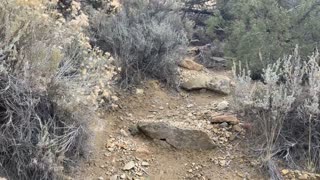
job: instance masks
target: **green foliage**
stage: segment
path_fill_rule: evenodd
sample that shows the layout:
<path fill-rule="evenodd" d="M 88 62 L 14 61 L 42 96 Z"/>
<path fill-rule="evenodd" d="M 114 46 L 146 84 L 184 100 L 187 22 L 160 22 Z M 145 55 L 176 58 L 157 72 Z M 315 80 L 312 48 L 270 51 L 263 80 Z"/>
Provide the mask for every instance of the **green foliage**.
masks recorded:
<path fill-rule="evenodd" d="M 320 25 L 319 20 L 320 2 L 317 0 L 294 1 L 274 0 L 218 0 L 218 10 L 212 18 L 208 20 L 208 27 L 207 31 L 213 38 L 217 38 L 226 42 L 225 53 L 226 55 L 242 62 L 254 72 L 252 73 L 261 72 L 262 68 L 268 64 L 273 63 L 284 54 L 290 54 L 294 48 L 296 44 L 299 44 L 301 55 L 304 60 L 308 54 L 313 51 L 320 41 Z"/>

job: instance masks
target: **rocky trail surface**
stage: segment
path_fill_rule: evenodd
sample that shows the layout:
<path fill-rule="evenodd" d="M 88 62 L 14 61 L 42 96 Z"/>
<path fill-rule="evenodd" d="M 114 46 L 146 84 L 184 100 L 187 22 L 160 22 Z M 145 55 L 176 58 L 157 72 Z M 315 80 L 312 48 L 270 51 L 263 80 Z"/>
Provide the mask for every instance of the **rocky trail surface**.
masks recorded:
<path fill-rule="evenodd" d="M 201 89 L 190 92 L 183 91 L 179 92 L 173 92 L 168 90 L 156 81 L 148 81 L 133 94 L 120 93 L 118 103 L 120 108 L 116 111 L 100 114 L 101 118 L 93 127 L 95 149 L 89 162 L 83 164 L 82 169 L 77 176 L 77 179 L 94 179 L 107 180 L 134 179 L 138 180 L 148 179 L 152 180 L 199 179 L 263 179 L 258 170 L 258 163 L 253 159 L 244 155 L 243 140 L 245 135 L 245 131 L 238 120 L 230 112 L 228 96 L 211 91 Z M 224 71 L 224 75 L 229 74 Z"/>

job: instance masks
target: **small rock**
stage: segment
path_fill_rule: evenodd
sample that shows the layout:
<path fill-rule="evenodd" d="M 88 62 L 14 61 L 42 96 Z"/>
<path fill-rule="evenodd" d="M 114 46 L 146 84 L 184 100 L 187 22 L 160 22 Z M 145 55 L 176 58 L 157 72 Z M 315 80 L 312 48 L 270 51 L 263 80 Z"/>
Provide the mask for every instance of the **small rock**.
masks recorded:
<path fill-rule="evenodd" d="M 191 108 L 194 107 L 194 104 L 189 104 L 188 103 L 187 108 Z"/>
<path fill-rule="evenodd" d="M 252 160 L 251 162 L 250 160 L 250 164 L 254 167 L 260 164 L 260 162 L 256 160 Z"/>
<path fill-rule="evenodd" d="M 242 173 L 238 172 L 237 175 L 242 178 L 245 178 L 245 175 Z"/>
<path fill-rule="evenodd" d="M 219 131 L 217 128 L 213 128 L 212 131 L 217 134 Z"/>
<path fill-rule="evenodd" d="M 149 166 L 149 163 L 144 161 L 144 163 L 143 161 L 141 165 L 144 166 Z"/>
<path fill-rule="evenodd" d="M 139 95 L 143 95 L 144 94 L 144 90 L 142 89 L 138 89 L 137 87 L 136 92 L 136 94 Z"/>
<path fill-rule="evenodd" d="M 233 128 L 234 131 L 238 132 L 242 132 L 242 130 L 241 126 L 237 125 L 234 125 Z"/>
<path fill-rule="evenodd" d="M 240 123 L 239 118 L 238 120 L 235 116 L 227 115 L 223 115 L 219 116 L 211 117 L 210 120 L 211 123 L 221 123 L 225 122 L 230 124 L 235 125 Z"/>
<path fill-rule="evenodd" d="M 227 162 L 226 160 L 220 160 L 219 163 L 219 165 L 223 167 L 226 166 Z"/>
<path fill-rule="evenodd" d="M 126 164 L 125 165 L 123 168 L 123 170 L 127 171 L 132 169 L 136 166 L 135 165 L 134 161 L 131 161 Z"/>
<path fill-rule="evenodd" d="M 288 169 L 284 169 L 281 171 L 282 175 L 286 175 L 290 172 L 289 171 Z"/>
<path fill-rule="evenodd" d="M 111 99 L 114 101 L 118 101 L 120 99 L 116 96 L 111 96 Z"/>
<path fill-rule="evenodd" d="M 225 101 L 220 102 L 217 106 L 217 108 L 220 112 L 221 111 L 225 110 L 229 108 L 229 102 Z"/>
<path fill-rule="evenodd" d="M 189 169 L 188 172 L 191 173 L 194 171 L 191 169 Z"/>
<path fill-rule="evenodd" d="M 118 179 L 118 175 L 113 175 L 112 178 L 111 176 L 109 180 L 117 180 Z"/>
<path fill-rule="evenodd" d="M 155 117 L 155 115 L 149 115 L 146 117 L 150 119 Z"/>
<path fill-rule="evenodd" d="M 221 127 L 225 128 L 228 127 L 228 123 L 224 122 L 220 124 L 220 128 Z"/>
<path fill-rule="evenodd" d="M 236 139 L 236 135 L 232 134 L 229 138 L 230 141 L 232 141 Z"/>
<path fill-rule="evenodd" d="M 151 152 L 147 149 L 143 147 L 140 147 L 136 149 L 136 152 L 139 153 L 147 154 L 151 154 Z"/>
<path fill-rule="evenodd" d="M 122 136 L 127 137 L 128 137 L 128 134 L 125 130 L 121 129 L 120 132 Z"/>
<path fill-rule="evenodd" d="M 98 177 L 98 180 L 104 180 L 104 178 L 102 177 Z"/>
<path fill-rule="evenodd" d="M 123 174 L 119 177 L 122 179 L 126 179 L 126 174 Z"/>

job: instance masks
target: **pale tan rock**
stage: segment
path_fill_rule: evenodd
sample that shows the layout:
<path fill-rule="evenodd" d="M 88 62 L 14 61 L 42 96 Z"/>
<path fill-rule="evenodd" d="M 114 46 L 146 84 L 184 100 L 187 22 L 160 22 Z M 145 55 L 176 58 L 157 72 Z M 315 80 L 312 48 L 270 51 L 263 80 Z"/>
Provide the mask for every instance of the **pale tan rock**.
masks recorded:
<path fill-rule="evenodd" d="M 126 164 L 125 165 L 123 168 L 123 170 L 127 171 L 132 169 L 136 166 L 135 165 L 134 161 L 131 161 Z"/>
<path fill-rule="evenodd" d="M 199 71 L 203 70 L 203 65 L 196 63 L 193 59 L 189 58 L 187 58 L 185 59 L 179 63 L 179 66 L 184 68 L 187 69 L 192 70 Z"/>
<path fill-rule="evenodd" d="M 215 116 L 210 118 L 209 121 L 212 123 L 223 123 L 225 122 L 230 124 L 235 125 L 240 123 L 239 118 L 238 120 L 235 116 L 229 115 L 223 115 L 219 116 Z"/>
<path fill-rule="evenodd" d="M 137 87 L 136 92 L 136 94 L 139 95 L 143 95 L 144 94 L 144 90 L 142 89 L 138 89 Z"/>
<path fill-rule="evenodd" d="M 223 101 L 221 102 L 217 105 L 217 109 L 220 111 L 221 111 L 225 110 L 229 108 L 229 102 L 227 101 Z"/>
<path fill-rule="evenodd" d="M 280 172 L 284 175 L 286 175 L 290 172 L 289 171 L 288 169 L 284 169 Z"/>
<path fill-rule="evenodd" d="M 137 154 L 138 153 L 145 154 L 151 154 L 151 153 L 148 149 L 143 147 L 140 147 L 136 149 Z"/>
<path fill-rule="evenodd" d="M 215 75 L 203 73 L 198 73 L 200 74 L 190 75 L 189 77 L 185 77 L 183 78 L 181 83 L 181 87 L 187 90 L 205 89 L 217 92 L 218 93 L 225 94 L 227 95 L 231 93 L 230 79 L 227 77 L 219 75 Z"/>
<path fill-rule="evenodd" d="M 299 176 L 298 179 L 301 180 L 308 180 L 308 176 L 309 178 L 308 174 L 303 174 Z"/>
<path fill-rule="evenodd" d="M 237 132 L 242 132 L 243 130 L 240 125 L 236 124 L 238 125 L 234 125 L 233 127 L 233 130 Z"/>

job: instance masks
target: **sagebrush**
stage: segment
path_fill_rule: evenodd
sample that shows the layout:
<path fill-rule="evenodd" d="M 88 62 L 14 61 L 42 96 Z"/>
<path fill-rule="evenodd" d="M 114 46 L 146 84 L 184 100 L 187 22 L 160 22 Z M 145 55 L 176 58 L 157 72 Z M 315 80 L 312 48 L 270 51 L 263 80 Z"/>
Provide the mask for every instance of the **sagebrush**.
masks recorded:
<path fill-rule="evenodd" d="M 27 6 L 21 6 L 14 1 L 0 1 L 0 113 L 0 165 L 1 173 L 11 179 L 61 179 L 66 172 L 70 172 L 80 159 L 87 157 L 90 146 L 88 127 L 89 120 L 93 118 L 90 114 L 90 107 L 83 105 L 86 99 L 80 96 L 85 92 L 90 94 L 91 90 L 87 87 L 96 86 L 98 82 L 102 86 L 106 83 L 100 78 L 105 70 L 107 58 L 96 56 L 96 50 L 85 50 L 78 41 L 76 35 L 72 34 L 71 30 L 56 25 L 54 19 L 50 17 L 50 13 L 46 15 L 47 9 L 42 10 Z M 104 79 L 109 80 L 106 75 Z"/>
<path fill-rule="evenodd" d="M 239 70 L 235 73 L 236 81 L 236 86 L 234 98 L 236 111 L 242 114 L 244 120 L 246 120 L 253 125 L 252 129 L 252 134 L 255 140 L 251 142 L 261 161 L 268 169 L 273 179 L 281 179 L 277 164 L 278 160 L 283 160 L 290 168 L 307 170 L 313 172 L 319 172 L 320 168 L 320 131 L 319 116 L 320 110 L 319 106 L 320 86 L 320 67 L 318 63 L 319 59 L 319 53 L 315 52 L 307 61 L 303 61 L 299 55 L 296 48 L 294 55 L 284 57 L 273 64 L 264 69 L 262 74 L 263 82 L 257 82 L 252 80 L 248 71 L 244 70 Z"/>
<path fill-rule="evenodd" d="M 135 1 L 127 0 L 123 0 L 117 14 L 111 16 L 106 13 L 102 13 L 96 16 L 92 23 L 92 28 L 93 36 L 97 45 L 103 50 L 112 52 L 116 59 L 121 70 L 121 76 L 122 82 L 126 85 L 139 82 L 146 76 L 158 78 L 172 84 L 176 84 L 177 68 L 177 63 L 185 54 L 188 41 L 184 22 L 180 16 L 179 9 L 179 3 L 172 0 L 139 0 Z"/>

